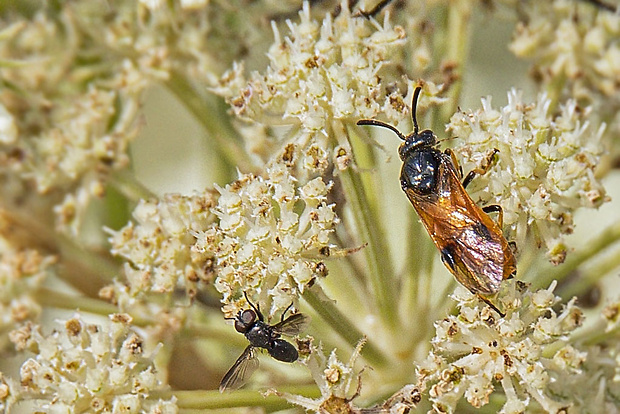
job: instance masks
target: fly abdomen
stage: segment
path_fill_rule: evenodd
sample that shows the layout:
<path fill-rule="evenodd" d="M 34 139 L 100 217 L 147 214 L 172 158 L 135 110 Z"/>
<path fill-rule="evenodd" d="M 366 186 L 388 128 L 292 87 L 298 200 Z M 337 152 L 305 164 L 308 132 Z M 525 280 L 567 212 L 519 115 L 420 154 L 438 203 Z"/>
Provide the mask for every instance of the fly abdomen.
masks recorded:
<path fill-rule="evenodd" d="M 290 363 L 296 361 L 298 358 L 298 352 L 294 346 L 288 342 L 282 339 L 274 339 L 271 344 L 271 346 L 267 348 L 268 351 L 271 356 L 276 359 L 283 362 L 288 362 Z"/>

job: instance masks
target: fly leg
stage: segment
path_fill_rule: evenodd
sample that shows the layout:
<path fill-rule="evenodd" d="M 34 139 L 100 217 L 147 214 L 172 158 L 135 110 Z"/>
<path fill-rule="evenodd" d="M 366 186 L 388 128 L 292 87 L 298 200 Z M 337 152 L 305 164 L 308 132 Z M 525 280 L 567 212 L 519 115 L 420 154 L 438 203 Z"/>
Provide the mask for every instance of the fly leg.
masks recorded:
<path fill-rule="evenodd" d="M 290 309 L 293 305 L 293 302 L 291 302 L 291 303 L 285 310 L 281 315 L 281 319 L 280 322 L 281 324 L 284 320 L 284 317 L 285 315 Z"/>
<path fill-rule="evenodd" d="M 466 188 L 476 175 L 482 175 L 486 174 L 493 164 L 495 154 L 499 152 L 498 148 L 493 150 L 482 165 L 470 171 L 465 178 L 462 183 L 463 187 Z M 454 152 L 449 147 L 443 152 L 448 155 L 449 155 L 457 173 L 459 179 L 463 179 L 463 171 Z"/>
<path fill-rule="evenodd" d="M 466 188 L 476 175 L 476 174 L 480 175 L 484 175 L 492 166 L 495 154 L 499 152 L 499 149 L 494 149 L 487 158 L 484 164 L 470 171 L 467 175 L 463 181 L 463 187 Z"/>
<path fill-rule="evenodd" d="M 506 314 L 502 312 L 488 299 L 479 293 L 471 292 L 473 293 L 481 300 L 486 303 L 489 307 L 495 311 L 503 318 L 507 315 Z"/>
<path fill-rule="evenodd" d="M 503 229 L 503 209 L 500 205 L 494 204 L 483 207 L 482 206 L 482 210 L 486 213 L 489 213 L 494 212 L 498 213 L 497 222 L 501 230 L 502 227 Z"/>
<path fill-rule="evenodd" d="M 358 14 L 366 18 L 368 18 L 375 17 L 378 13 L 382 11 L 384 7 L 388 5 L 392 0 L 382 0 L 370 10 L 368 11 L 359 11 Z"/>

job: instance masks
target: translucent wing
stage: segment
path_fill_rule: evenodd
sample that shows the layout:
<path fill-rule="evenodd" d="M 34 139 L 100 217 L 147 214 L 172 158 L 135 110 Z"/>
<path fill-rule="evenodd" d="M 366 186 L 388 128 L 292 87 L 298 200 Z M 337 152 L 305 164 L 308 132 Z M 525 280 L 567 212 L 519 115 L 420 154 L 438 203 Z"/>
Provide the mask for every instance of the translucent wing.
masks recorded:
<path fill-rule="evenodd" d="M 442 260 L 460 283 L 473 292 L 488 295 L 494 294 L 498 291 L 501 281 L 509 277 L 516 269 L 514 256 L 498 225 L 476 205 L 462 186 L 451 162 L 445 154 L 438 173 L 436 194 L 431 197 L 418 195 L 410 188 L 404 190 L 435 244 L 442 254 Z"/>
<path fill-rule="evenodd" d="M 259 366 L 259 361 L 257 357 L 253 346 L 248 345 L 243 352 L 228 371 L 226 373 L 220 382 L 219 391 L 222 392 L 229 389 L 236 389 L 242 386 L 245 382 Z"/>
<path fill-rule="evenodd" d="M 290 316 L 281 322 L 277 324 L 272 326 L 274 332 L 279 334 L 283 334 L 289 336 L 294 336 L 306 329 L 310 322 L 310 317 L 301 313 L 297 313 Z"/>

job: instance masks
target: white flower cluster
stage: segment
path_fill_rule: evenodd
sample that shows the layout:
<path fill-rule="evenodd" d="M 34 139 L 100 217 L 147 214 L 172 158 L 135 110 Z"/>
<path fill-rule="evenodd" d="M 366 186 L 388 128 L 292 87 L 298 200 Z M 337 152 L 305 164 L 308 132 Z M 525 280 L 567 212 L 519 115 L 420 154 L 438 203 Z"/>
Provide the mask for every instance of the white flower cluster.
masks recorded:
<path fill-rule="evenodd" d="M 226 317 L 233 317 L 241 308 L 248 308 L 240 292 L 258 292 L 259 304 L 271 305 L 271 314 L 290 305 L 316 277 L 326 274 L 325 265 L 319 260 L 329 255 L 329 236 L 338 220 L 333 210 L 334 205 L 326 205 L 326 196 L 330 187 L 319 177 L 300 187 L 296 187 L 294 178 L 283 164 L 277 163 L 267 168 L 267 178 L 245 174 L 237 181 L 219 189 L 221 194 L 214 210 L 219 219 L 219 224 L 206 232 L 196 232 L 197 242 L 193 249 L 198 251 L 215 252 L 217 275 L 215 287 L 223 295 L 222 300 Z"/>
<path fill-rule="evenodd" d="M 118 231 L 110 231 L 111 252 L 128 260 L 124 265 L 125 280 L 117 282 L 111 287 L 115 290 L 114 301 L 124 309 L 123 304 L 129 303 L 133 298 L 151 293 L 164 293 L 170 295 L 177 289 L 184 289 L 191 299 L 195 296 L 200 285 L 212 282 L 213 252 L 199 252 L 191 248 L 197 242 L 192 233 L 204 231 L 214 222 L 215 216 L 211 210 L 216 204 L 217 196 L 212 190 L 189 196 L 170 194 L 157 201 L 141 201 L 132 214 L 137 224 L 131 222 Z"/>
<path fill-rule="evenodd" d="M 606 327 L 606 333 L 611 331 L 616 330 L 620 327 L 620 302 L 614 302 L 609 304 L 603 309 L 602 316 L 606 322 L 607 326 Z"/>
<path fill-rule="evenodd" d="M 50 271 L 50 266 L 57 260 L 52 256 L 43 256 L 38 251 L 29 249 L 18 250 L 9 247 L 3 240 L 0 255 L 0 332 L 6 332 L 12 330 L 19 324 L 36 319 L 42 310 L 35 296 L 36 289 L 42 286 Z M 6 336 L 0 337 L 0 349 L 4 349 L 6 342 Z"/>
<path fill-rule="evenodd" d="M 325 141 L 333 127 L 332 122 L 338 120 L 356 121 L 362 118 L 374 118 L 380 114 L 397 123 L 405 117 L 408 103 L 397 85 L 385 82 L 386 78 L 398 79 L 393 66 L 387 63 L 404 45 L 405 33 L 403 27 L 390 25 L 387 18 L 383 26 L 364 17 L 352 15 L 347 2 L 343 0 L 340 13 L 334 18 L 329 12 L 321 23 L 311 19 L 308 1 L 304 4 L 299 23 L 287 22 L 289 34 L 282 38 L 276 24 L 272 24 L 276 40 L 268 51 L 269 65 L 265 73 L 252 72 L 246 80 L 243 65 L 237 64 L 221 78 L 219 85 L 213 90 L 226 98 L 237 115 L 245 119 L 268 125 L 293 125 L 301 128 L 297 144 L 307 152 L 325 152 L 326 148 L 333 147 L 337 144 L 326 145 Z M 412 82 L 403 79 L 405 88 L 412 90 Z M 332 154 L 325 154 L 328 160 Z"/>
<path fill-rule="evenodd" d="M 573 227 L 573 212 L 580 207 L 598 208 L 608 198 L 603 187 L 595 175 L 595 168 L 599 163 L 602 152 L 600 140 L 604 127 L 594 130 L 587 121 L 588 111 L 579 110 L 575 101 L 569 101 L 555 114 L 549 110 L 550 102 L 544 94 L 539 95 L 536 102 L 528 104 L 523 101 L 521 92 L 513 89 L 508 94 L 508 105 L 498 109 L 492 108 L 490 96 L 482 100 L 482 108 L 472 112 L 456 112 L 446 128 L 460 140 L 455 149 L 465 174 L 483 163 L 486 156 L 495 149 L 499 150 L 496 156 L 499 160 L 488 173 L 473 180 L 468 190 L 475 200 L 480 199 L 484 204 L 498 203 L 504 208 L 504 225 L 509 231 L 507 236 L 521 246 L 528 234 L 533 235 L 538 244 L 546 246 L 552 263 L 562 263 L 567 251 L 562 235 L 571 234 Z"/>
<path fill-rule="evenodd" d="M 145 354 L 142 338 L 130 329 L 131 318 L 124 314 L 111 315 L 108 323 L 100 325 L 86 323 L 78 316 L 64 322 L 64 328 L 47 335 L 42 334 L 40 327 L 28 324 L 10 335 L 18 350 L 29 350 L 36 355 L 23 363 L 20 370 L 20 387 L 17 395 L 12 395 L 5 402 L 13 401 L 14 408 L 31 408 L 56 413 L 92 412 L 137 413 L 159 413 L 172 414 L 178 411 L 174 400 L 149 399 L 149 392 L 162 390 L 162 383 L 153 362 L 153 357 Z"/>
<path fill-rule="evenodd" d="M 18 384 L 11 378 L 6 376 L 0 371 L 0 412 L 6 413 L 13 404 L 18 397 L 20 392 Z"/>
<path fill-rule="evenodd" d="M 599 9 L 585 1 L 581 2 L 566 0 L 556 0 L 547 2 L 530 2 L 519 5 L 521 12 L 528 17 L 518 25 L 510 49 L 518 56 L 532 60 L 537 77 L 547 83 L 555 83 L 563 79 L 569 81 L 570 97 L 591 101 L 593 92 L 599 93 L 606 97 L 605 106 L 600 110 L 608 110 L 610 105 L 617 110 L 620 100 L 620 46 L 617 41 L 620 34 L 620 14 Z"/>
<path fill-rule="evenodd" d="M 458 302 L 459 314 L 449 316 L 435 324 L 436 334 L 431 342 L 433 348 L 426 360 L 418 365 L 419 389 L 427 390 L 435 412 L 454 412 L 457 403 L 463 396 L 473 407 L 480 407 L 489 403 L 489 398 L 499 384 L 503 390 L 506 401 L 500 413 L 522 413 L 531 402 L 536 402 L 545 412 L 557 413 L 569 406 L 574 398 L 564 399 L 549 388 L 553 383 L 579 372 L 587 354 L 578 350 L 568 343 L 569 335 L 583 323 L 582 311 L 574 305 L 574 298 L 556 312 L 556 306 L 560 299 L 553 294 L 555 282 L 548 288 L 531 293 L 523 282 L 510 281 L 509 291 L 501 299 L 507 314 L 505 318 L 497 319 L 494 312 L 463 288 L 459 287 L 453 296 Z"/>
<path fill-rule="evenodd" d="M 274 392 L 293 404 L 303 407 L 305 410 L 319 414 L 344 413 L 352 413 L 363 412 L 353 405 L 353 400 L 359 396 L 362 387 L 361 378 L 361 373 L 355 369 L 355 364 L 360 355 L 361 349 L 367 340 L 363 339 L 358 342 L 347 364 L 340 361 L 333 350 L 327 358 L 323 352 L 322 348 L 309 343 L 309 355 L 302 361 L 308 368 L 321 392 L 321 397 L 314 399 L 294 394 Z"/>
<path fill-rule="evenodd" d="M 33 185 L 39 194 L 48 196 L 48 202 L 56 206 L 57 224 L 63 229 L 77 233 L 80 219 L 85 211 L 89 198 L 103 196 L 105 178 L 111 171 L 125 167 L 130 162 L 126 154 L 128 144 L 137 134 L 137 114 L 139 95 L 145 86 L 142 75 L 130 61 L 116 60 L 108 73 L 98 66 L 100 79 L 96 82 L 89 82 L 89 69 L 74 63 L 87 53 L 78 49 L 85 44 L 78 34 L 80 28 L 66 8 L 57 15 L 40 13 L 27 22 L 21 22 L 10 38 L 0 43 L 0 60 L 11 60 L 19 63 L 2 68 L 2 84 L 14 86 L 0 89 L 0 119 L 2 126 L 0 145 L 2 156 L 0 176 L 15 181 L 12 196 L 15 200 L 4 198 L 6 204 L 21 202 L 20 209 L 24 209 L 24 202 L 33 200 Z"/>
<path fill-rule="evenodd" d="M 592 412 L 616 414 L 620 412 L 618 404 L 620 400 L 620 346 L 616 337 L 601 345 L 588 347 L 586 352 L 581 352 L 569 346 L 564 351 L 554 355 L 552 365 L 556 369 L 564 370 L 570 375 L 557 376 L 549 384 L 549 390 L 557 399 L 573 402 L 567 412 L 571 413 Z"/>

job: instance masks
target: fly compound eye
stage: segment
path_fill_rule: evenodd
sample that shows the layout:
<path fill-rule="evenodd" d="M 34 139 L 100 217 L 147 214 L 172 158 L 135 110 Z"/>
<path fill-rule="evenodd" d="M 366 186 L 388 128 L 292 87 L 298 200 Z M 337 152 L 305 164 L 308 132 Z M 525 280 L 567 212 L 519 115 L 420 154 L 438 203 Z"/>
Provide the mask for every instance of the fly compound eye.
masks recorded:
<path fill-rule="evenodd" d="M 247 332 L 250 327 L 256 319 L 256 313 L 252 310 L 245 310 L 239 314 L 235 322 L 235 328 L 238 332 L 243 333 Z"/>
<path fill-rule="evenodd" d="M 241 316 L 241 320 L 244 324 L 248 325 L 254 322 L 256 318 L 256 313 L 252 310 L 244 310 Z"/>

